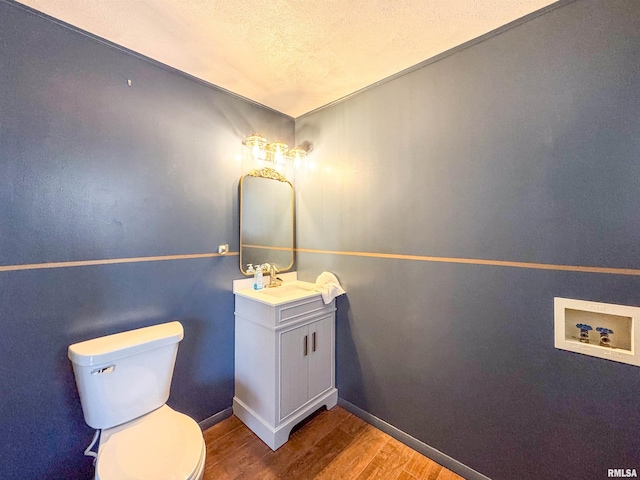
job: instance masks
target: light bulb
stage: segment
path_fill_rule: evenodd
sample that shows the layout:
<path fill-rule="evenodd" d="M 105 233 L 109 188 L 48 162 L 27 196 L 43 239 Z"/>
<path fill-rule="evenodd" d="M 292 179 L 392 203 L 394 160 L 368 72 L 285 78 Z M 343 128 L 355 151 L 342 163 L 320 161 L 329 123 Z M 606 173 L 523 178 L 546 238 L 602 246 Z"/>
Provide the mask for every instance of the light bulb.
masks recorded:
<path fill-rule="evenodd" d="M 287 152 L 288 146 L 282 142 L 277 141 L 267 146 L 267 150 L 269 150 L 273 156 L 273 162 L 275 163 L 282 164 L 286 163 L 284 156 L 284 152 Z"/>
<path fill-rule="evenodd" d="M 245 141 L 243 142 L 247 147 L 251 148 L 251 152 L 252 156 L 255 160 L 259 159 L 266 145 L 266 139 L 259 134 L 255 133 L 246 137 Z"/>

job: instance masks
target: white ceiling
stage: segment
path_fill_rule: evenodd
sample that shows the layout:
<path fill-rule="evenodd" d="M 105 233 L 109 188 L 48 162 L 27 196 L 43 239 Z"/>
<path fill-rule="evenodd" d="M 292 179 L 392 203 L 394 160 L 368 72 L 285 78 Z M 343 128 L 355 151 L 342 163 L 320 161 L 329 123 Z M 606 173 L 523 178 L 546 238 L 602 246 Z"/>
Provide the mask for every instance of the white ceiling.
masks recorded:
<path fill-rule="evenodd" d="M 24 4 L 103 38 L 294 117 L 324 105 L 550 4 L 556 0 L 107 0 L 18 0 Z"/>

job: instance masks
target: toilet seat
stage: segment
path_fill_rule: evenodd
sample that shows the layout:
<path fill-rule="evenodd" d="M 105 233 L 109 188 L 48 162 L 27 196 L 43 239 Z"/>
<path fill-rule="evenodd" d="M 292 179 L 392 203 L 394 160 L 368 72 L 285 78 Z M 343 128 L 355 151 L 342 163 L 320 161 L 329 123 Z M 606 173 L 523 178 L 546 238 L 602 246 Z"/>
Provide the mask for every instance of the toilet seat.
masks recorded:
<path fill-rule="evenodd" d="M 155 411 L 119 426 L 102 431 L 96 466 L 95 480 L 197 480 L 203 476 L 206 449 L 200 427 L 193 419 L 172 409 L 165 404 Z"/>

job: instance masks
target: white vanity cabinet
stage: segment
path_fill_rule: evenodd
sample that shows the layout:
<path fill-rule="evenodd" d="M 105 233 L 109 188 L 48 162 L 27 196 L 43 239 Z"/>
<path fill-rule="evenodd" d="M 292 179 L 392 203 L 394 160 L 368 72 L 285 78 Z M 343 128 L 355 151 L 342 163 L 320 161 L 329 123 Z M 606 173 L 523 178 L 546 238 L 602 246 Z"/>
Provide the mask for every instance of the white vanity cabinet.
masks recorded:
<path fill-rule="evenodd" d="M 335 387 L 335 303 L 324 304 L 320 295 L 312 290 L 313 285 L 295 281 L 291 284 L 259 291 L 249 290 L 236 290 L 235 301 L 235 394 L 233 404 L 233 412 L 274 451 L 287 441 L 292 428 L 298 423 L 323 405 L 330 409 L 337 404 L 337 391 Z"/>

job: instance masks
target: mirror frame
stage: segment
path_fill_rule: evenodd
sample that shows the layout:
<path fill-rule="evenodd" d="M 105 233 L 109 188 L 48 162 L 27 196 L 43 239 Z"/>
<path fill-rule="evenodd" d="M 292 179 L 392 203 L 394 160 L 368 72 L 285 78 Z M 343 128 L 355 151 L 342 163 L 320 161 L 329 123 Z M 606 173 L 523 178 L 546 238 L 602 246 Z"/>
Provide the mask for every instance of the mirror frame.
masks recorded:
<path fill-rule="evenodd" d="M 278 272 L 284 272 L 290 270 L 295 262 L 295 197 L 293 184 L 282 175 L 274 169 L 265 166 L 265 168 L 253 170 L 241 176 L 239 183 L 239 214 L 240 218 L 239 227 L 240 232 L 239 241 L 239 264 L 241 273 L 247 276 L 253 275 L 247 272 L 244 268 L 242 250 L 243 252 L 243 237 L 242 233 L 243 217 L 243 185 L 246 177 L 255 177 L 287 183 L 291 190 L 291 260 L 288 266 L 279 269 Z M 286 250 L 290 250 L 283 247 L 276 247 L 273 249 Z"/>

